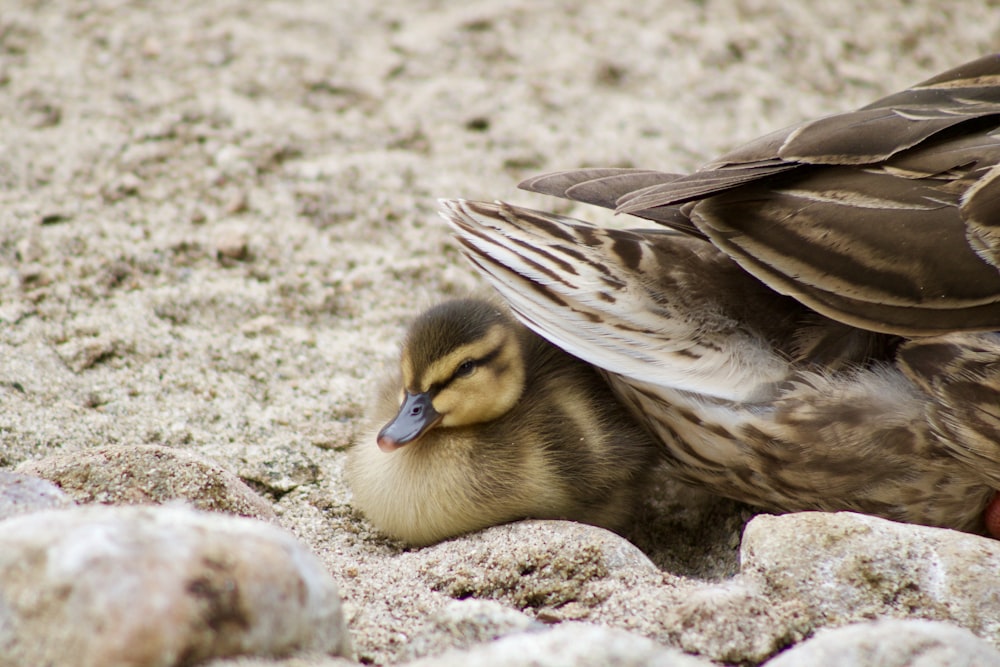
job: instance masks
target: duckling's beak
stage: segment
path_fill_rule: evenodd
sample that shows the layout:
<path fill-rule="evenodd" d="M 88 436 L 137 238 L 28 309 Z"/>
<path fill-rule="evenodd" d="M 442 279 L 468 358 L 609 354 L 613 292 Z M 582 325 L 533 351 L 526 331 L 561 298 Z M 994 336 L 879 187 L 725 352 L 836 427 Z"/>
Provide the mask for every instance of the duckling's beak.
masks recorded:
<path fill-rule="evenodd" d="M 405 391 L 405 399 L 396 416 L 379 431 L 377 438 L 378 447 L 383 451 L 390 452 L 417 439 L 440 421 L 442 415 L 433 408 L 431 395 L 426 392 L 414 394 Z"/>

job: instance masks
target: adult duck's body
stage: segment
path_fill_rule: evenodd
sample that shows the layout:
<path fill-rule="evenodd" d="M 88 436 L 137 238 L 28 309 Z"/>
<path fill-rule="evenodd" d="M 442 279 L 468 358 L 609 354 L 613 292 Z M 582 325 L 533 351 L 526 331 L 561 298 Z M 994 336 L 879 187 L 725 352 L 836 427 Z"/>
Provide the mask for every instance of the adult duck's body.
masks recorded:
<path fill-rule="evenodd" d="M 773 133 L 685 177 L 645 170 L 592 169 L 558 173 L 529 180 L 522 187 L 617 209 L 672 228 L 620 231 L 503 204 L 445 201 L 445 211 L 467 253 L 529 327 L 564 349 L 604 370 L 624 403 L 657 434 L 677 477 L 771 510 L 856 510 L 910 522 L 1000 533 L 994 493 L 1000 488 L 1000 337 L 990 331 L 1000 330 L 1000 101 L 1000 57 L 990 55 L 861 109 Z"/>

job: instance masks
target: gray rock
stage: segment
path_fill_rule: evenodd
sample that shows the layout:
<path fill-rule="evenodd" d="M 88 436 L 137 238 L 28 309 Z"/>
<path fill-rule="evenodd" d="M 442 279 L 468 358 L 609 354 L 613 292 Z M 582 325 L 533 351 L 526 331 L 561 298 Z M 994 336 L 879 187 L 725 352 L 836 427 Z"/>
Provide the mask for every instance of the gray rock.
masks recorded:
<path fill-rule="evenodd" d="M 515 628 L 527 618 L 543 625 L 575 619 L 614 626 L 651 637 L 656 631 L 658 614 L 695 586 L 660 572 L 638 549 L 619 536 L 600 528 L 564 521 L 523 521 L 494 527 L 422 549 L 401 551 L 385 544 L 351 577 L 352 630 L 366 639 L 358 644 L 359 658 L 371 664 L 388 664 L 410 657 L 436 654 L 448 648 L 464 647 Z M 487 625 L 481 628 L 471 627 L 477 618 Z"/>
<path fill-rule="evenodd" d="M 658 634 L 658 638 L 687 652 L 704 656 L 718 662 L 729 664 L 756 664 L 808 635 L 811 628 L 807 611 L 798 599 L 774 600 L 764 595 L 748 582 L 737 579 L 694 591 L 661 613 L 659 618 L 664 630 Z"/>
<path fill-rule="evenodd" d="M 760 591 L 753 582 L 738 580 L 712 585 L 673 576 L 658 570 L 645 555 L 621 537 L 603 529 L 562 521 L 525 521 L 499 526 L 408 554 L 398 560 L 403 571 L 417 573 L 431 589 L 457 599 L 472 598 L 494 600 L 542 623 L 584 621 L 640 634 L 666 645 L 719 662 L 758 663 L 807 635 L 813 627 L 798 600 L 776 600 Z M 417 639 L 436 642 L 433 651 L 445 646 L 466 647 L 470 643 L 452 633 L 437 631 L 425 639 L 426 626 L 418 632 L 406 632 L 410 645 Z M 424 647 L 407 645 L 400 657 L 419 656 Z"/>
<path fill-rule="evenodd" d="M 276 659 L 247 657 L 225 658 L 202 663 L 197 667 L 358 667 L 358 662 L 342 657 L 331 657 L 320 654 L 306 654 L 283 659 Z"/>
<path fill-rule="evenodd" d="M 33 476 L 0 470 L 0 521 L 20 515 L 47 509 L 71 506 L 75 504 L 73 500 L 56 486 L 48 481 Z"/>
<path fill-rule="evenodd" d="M 620 667 L 710 667 L 713 663 L 658 644 L 649 639 L 621 630 L 583 623 L 568 622 L 561 624 L 550 630 L 515 634 L 466 651 L 451 651 L 441 655 L 406 663 L 406 667 L 465 667 L 472 665 L 483 667 L 602 667 L 609 665 Z"/>
<path fill-rule="evenodd" d="M 591 526 L 564 521 L 521 521 L 488 529 L 464 538 L 461 551 L 454 549 L 446 542 L 424 550 L 426 580 L 432 588 L 454 598 L 472 597 L 498 600 L 516 608 L 533 608 L 540 619 L 547 621 L 573 620 L 588 609 L 599 605 L 609 594 L 600 588 L 600 581 L 621 576 L 646 576 L 656 581 L 661 576 L 654 564 L 636 547 L 612 532 Z"/>
<path fill-rule="evenodd" d="M 766 667 L 993 667 L 1000 664 L 1000 651 L 967 630 L 937 621 L 889 619 L 821 631 L 813 638 L 791 649 L 766 663 Z"/>
<path fill-rule="evenodd" d="M 880 617 L 915 617 L 953 622 L 995 642 L 1000 638 L 1000 541 L 947 530 L 902 524 L 868 516 L 849 513 L 808 513 L 779 516 L 759 515 L 749 523 L 744 534 L 741 554 L 743 575 L 757 582 L 764 592 L 778 599 L 795 599 L 801 601 L 816 626 L 833 626 Z"/>
<path fill-rule="evenodd" d="M 238 465 L 238 472 L 241 478 L 250 481 L 270 494 L 278 497 L 300 486 L 315 483 L 319 478 L 319 469 L 316 463 L 298 449 L 287 445 L 262 444 L 256 447 L 245 449 Z"/>
<path fill-rule="evenodd" d="M 79 503 L 126 504 L 161 504 L 176 500 L 185 500 L 200 510 L 223 512 L 273 521 L 277 516 L 272 506 L 239 478 L 212 461 L 189 451 L 157 445 L 136 446 L 109 446 L 71 452 L 25 462 L 17 467 L 17 471 L 46 479 L 56 484 Z"/>
<path fill-rule="evenodd" d="M 224 226 L 217 231 L 214 245 L 218 257 L 222 262 L 231 261 L 244 261 L 250 257 L 250 235 L 246 225 L 232 223 Z"/>
<path fill-rule="evenodd" d="M 401 660 L 414 659 L 441 653 L 448 649 L 464 649 L 532 628 L 539 629 L 547 627 L 525 614 L 492 601 L 468 599 L 452 601 L 429 618 L 427 624 L 412 637 L 401 654 Z"/>
<path fill-rule="evenodd" d="M 288 533 L 267 523 L 174 507 L 81 507 L 41 512 L 0 522 L 0 667 L 47 664 L 53 667 L 170 667 L 223 656 L 248 655 L 273 656 L 308 650 L 343 655 L 351 651 L 337 588 L 317 558 Z"/>

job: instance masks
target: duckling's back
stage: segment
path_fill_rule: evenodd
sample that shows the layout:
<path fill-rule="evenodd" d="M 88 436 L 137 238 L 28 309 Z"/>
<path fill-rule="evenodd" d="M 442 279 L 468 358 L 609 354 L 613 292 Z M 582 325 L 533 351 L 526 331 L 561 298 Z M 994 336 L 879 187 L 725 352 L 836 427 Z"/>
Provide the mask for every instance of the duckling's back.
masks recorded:
<path fill-rule="evenodd" d="M 527 387 L 521 403 L 511 416 L 511 420 L 523 424 L 524 446 L 546 452 L 546 466 L 560 482 L 566 503 L 563 517 L 620 531 L 631 517 L 638 497 L 641 493 L 658 456 L 657 446 L 645 430 L 625 411 L 598 370 L 561 350 L 524 328 L 529 372 Z"/>

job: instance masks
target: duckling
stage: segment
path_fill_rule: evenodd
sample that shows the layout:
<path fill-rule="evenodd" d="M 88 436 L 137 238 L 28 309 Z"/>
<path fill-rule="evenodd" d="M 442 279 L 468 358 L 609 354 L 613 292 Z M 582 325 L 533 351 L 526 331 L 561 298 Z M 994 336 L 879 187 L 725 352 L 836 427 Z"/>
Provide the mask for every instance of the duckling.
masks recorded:
<path fill-rule="evenodd" d="M 471 263 L 486 276 L 522 322 L 554 345 L 603 370 L 618 397 L 655 436 L 675 477 L 770 511 L 853 510 L 904 521 L 1000 535 L 1000 419 L 995 418 L 1000 387 L 1000 323 L 1000 163 L 1000 55 L 971 62 L 860 109 L 769 134 L 687 176 L 632 169 L 587 169 L 540 176 L 520 184 L 526 189 L 604 206 L 658 223 L 662 227 L 625 230 L 599 228 L 581 221 L 501 203 L 443 201 L 443 212 Z"/>
<path fill-rule="evenodd" d="M 489 526 L 525 518 L 571 519 L 619 531 L 626 525 L 659 451 L 648 433 L 622 409 L 599 372 L 529 331 L 498 303 L 471 298 L 447 301 L 424 312 L 413 321 L 402 344 L 398 371 L 383 382 L 370 417 L 380 428 L 355 444 L 349 452 L 346 474 L 357 507 L 384 533 L 417 547 Z"/>

